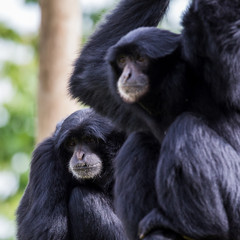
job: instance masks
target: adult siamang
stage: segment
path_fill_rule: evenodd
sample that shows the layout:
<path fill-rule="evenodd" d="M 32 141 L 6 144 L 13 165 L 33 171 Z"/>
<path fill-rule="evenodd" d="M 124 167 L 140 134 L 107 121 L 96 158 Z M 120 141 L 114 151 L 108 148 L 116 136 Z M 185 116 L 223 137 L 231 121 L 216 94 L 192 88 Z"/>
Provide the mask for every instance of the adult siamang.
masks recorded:
<path fill-rule="evenodd" d="M 162 144 L 156 174 L 157 205 L 154 204 L 156 196 L 149 194 L 146 187 L 138 191 L 137 186 L 146 184 L 154 185 L 155 172 L 154 167 L 150 169 L 149 163 L 158 161 L 157 155 L 154 159 L 147 154 L 141 156 L 142 161 L 136 161 L 137 150 L 132 152 L 128 149 L 136 149 L 143 139 L 139 142 L 136 132 L 130 136 L 118 155 L 116 165 L 115 199 L 117 211 L 124 224 L 130 239 L 136 239 L 136 223 L 152 205 L 154 210 L 141 221 L 139 231 L 141 237 L 157 239 L 179 239 L 183 236 L 199 239 L 240 239 L 239 216 L 239 178 L 237 174 L 239 167 L 240 136 L 239 99 L 239 38 L 238 29 L 239 13 L 239 0 L 194 0 L 184 17 L 183 23 L 184 29 L 180 36 L 167 32 L 159 32 L 156 36 L 146 33 L 142 35 L 144 43 L 136 50 L 133 39 L 136 32 L 118 41 L 124 34 L 125 30 L 129 31 L 140 26 L 153 26 L 164 14 L 168 1 L 122 1 L 101 27 L 93 36 L 85 47 L 77 62 L 70 84 L 72 95 L 118 123 L 129 132 L 138 131 L 150 131 Z M 113 67 L 117 59 L 118 69 L 112 74 L 119 77 L 107 79 L 107 64 L 104 60 L 108 47 L 114 44 L 116 48 L 128 39 L 132 43 L 129 48 L 133 58 L 125 69 L 125 64 L 130 58 L 121 57 L 122 49 L 116 60 L 111 58 L 113 52 L 108 52 L 107 59 Z M 134 81 L 134 76 L 139 76 L 139 86 L 126 86 L 128 78 Z M 142 168 L 141 177 L 131 177 L 137 168 Z M 130 192 L 137 192 L 138 199 L 129 198 Z M 140 148 L 143 153 L 148 149 L 143 143 Z M 152 153 L 157 152 L 158 144 L 154 144 Z M 138 64 L 129 72 L 134 61 Z M 133 212 L 138 213 L 133 220 Z M 153 57 L 156 52 L 158 61 Z M 152 76 L 156 76 L 156 81 L 152 80 Z M 129 156 L 127 165 L 125 156 Z M 143 9 L 135 9 L 141 5 Z M 154 52 L 148 51 L 154 48 Z M 181 115 L 182 112 L 190 112 Z"/>
<path fill-rule="evenodd" d="M 155 178 L 156 180 L 157 203 L 152 211 L 140 222 L 139 235 L 141 239 L 182 239 L 187 237 L 193 239 L 222 239 L 227 240 L 240 238 L 239 226 L 240 218 L 240 181 L 239 174 L 240 166 L 239 147 L 240 143 L 238 117 L 232 110 L 229 120 L 236 118 L 237 122 L 227 122 L 225 112 L 218 108 L 210 98 L 209 87 L 205 87 L 197 77 L 193 80 L 199 84 L 194 85 L 188 77 L 191 66 L 187 65 L 182 57 L 181 36 L 155 28 L 146 27 L 134 30 L 125 36 L 109 50 L 106 58 L 110 65 L 110 87 L 117 100 L 127 102 L 135 113 L 138 109 L 149 112 L 153 109 L 155 114 L 155 118 L 161 126 L 166 126 L 162 121 L 177 119 L 169 128 L 162 144 Z M 116 205 L 119 217 L 125 222 L 131 221 L 134 217 L 134 213 L 139 206 L 153 206 L 154 201 L 135 200 L 134 196 L 139 195 L 144 196 L 144 186 L 141 190 L 135 186 L 151 183 L 150 177 L 155 175 L 151 172 L 152 166 L 148 171 L 150 154 L 146 152 L 138 161 L 133 158 L 134 149 L 143 149 L 148 147 L 146 141 L 147 137 L 139 133 L 130 136 L 118 154 L 116 164 Z M 223 135 L 216 128 L 220 123 L 224 131 L 228 131 L 229 136 Z M 134 236 L 136 224 L 127 230 Z M 144 171 L 140 177 L 134 174 L 137 170 Z M 208 104 L 207 108 L 201 109 L 200 102 Z M 124 182 L 129 182 L 127 189 L 123 188 Z M 190 111 L 192 112 L 183 114 L 177 117 L 178 113 Z M 199 89 L 205 90 L 202 95 L 198 94 Z M 132 160 L 125 163 L 128 155 Z M 130 198 L 131 192 L 135 193 Z M 132 206 L 132 211 L 127 210 Z M 216 111 L 220 111 L 215 117 Z"/>
<path fill-rule="evenodd" d="M 192 93 L 189 99 L 189 112 L 178 117 L 176 121 L 170 127 L 162 144 L 156 179 L 156 186 L 158 197 L 158 208 L 154 209 L 140 224 L 140 233 L 144 238 L 144 233 L 161 228 L 169 229 L 194 239 L 240 239 L 240 191 L 239 187 L 240 151 L 240 117 L 239 113 L 240 89 L 240 80 L 239 69 L 240 65 L 239 4 L 238 0 L 229 1 L 225 0 L 194 0 L 183 19 L 184 29 L 182 35 L 182 53 L 184 58 L 195 73 L 194 78 L 189 80 Z"/>
<path fill-rule="evenodd" d="M 105 59 L 109 64 L 109 87 L 113 97 L 124 106 L 125 105 L 142 120 L 148 125 L 152 132 L 160 141 L 163 139 L 165 132 L 168 127 L 180 113 L 184 112 L 188 107 L 189 92 L 192 93 L 189 86 L 187 75 L 188 66 L 181 56 L 181 35 L 158 29 L 154 27 L 142 27 L 128 33 L 109 49 Z"/>
<path fill-rule="evenodd" d="M 123 133 L 115 129 L 109 121 L 89 109 L 86 109 L 72 114 L 57 126 L 55 133 L 49 138 L 44 141 L 35 149 L 31 163 L 30 178 L 28 185 L 17 211 L 18 239 L 30 240 L 43 239 L 84 239 L 88 240 L 95 239 L 109 240 L 116 239 L 126 239 L 126 238 L 121 222 L 113 211 L 112 189 L 114 180 L 113 173 L 112 161 L 122 144 L 125 138 Z"/>
<path fill-rule="evenodd" d="M 125 104 L 116 100 L 112 94 L 108 84 L 108 65 L 105 60 L 105 56 L 109 48 L 116 43 L 123 36 L 132 30 L 142 26 L 156 26 L 162 18 L 169 3 L 169 0 L 122 0 L 109 16 L 107 16 L 104 23 L 100 25 L 96 31 L 81 51 L 81 55 L 76 62 L 74 71 L 70 81 L 70 91 L 72 96 L 87 105 L 91 106 L 98 112 L 114 120 L 117 126 L 124 128 L 128 132 L 143 130 L 149 130 L 149 128 L 143 120 L 136 113 L 132 111 L 128 104 Z"/>

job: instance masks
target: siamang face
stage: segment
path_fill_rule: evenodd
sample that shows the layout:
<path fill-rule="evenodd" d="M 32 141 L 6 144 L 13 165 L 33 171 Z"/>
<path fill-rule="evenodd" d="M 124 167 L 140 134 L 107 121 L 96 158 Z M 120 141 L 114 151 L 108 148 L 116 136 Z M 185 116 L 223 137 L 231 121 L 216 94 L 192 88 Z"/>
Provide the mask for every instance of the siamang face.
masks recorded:
<path fill-rule="evenodd" d="M 149 65 L 149 61 L 148 57 L 139 54 L 136 52 L 133 54 L 120 54 L 115 56 L 116 62 L 116 66 L 120 72 L 120 76 L 117 81 L 117 86 L 118 92 L 123 101 L 127 103 L 135 103 L 148 92 L 149 88 L 149 78 L 146 74 Z"/>
<path fill-rule="evenodd" d="M 151 96 L 155 89 L 159 89 L 159 84 L 162 84 L 171 71 L 172 67 L 176 65 L 176 63 L 179 58 L 177 50 L 180 48 L 180 36 L 171 32 L 151 27 L 141 27 L 130 32 L 120 39 L 114 46 L 110 47 L 106 56 L 106 59 L 110 67 L 110 88 L 113 89 L 113 93 L 117 92 L 123 101 L 127 103 L 135 103 L 141 101 L 151 92 Z"/>
<path fill-rule="evenodd" d="M 91 179 L 97 176 L 101 173 L 102 167 L 102 162 L 100 158 L 94 153 L 94 149 L 97 149 L 98 145 L 98 141 L 96 138 L 89 136 L 84 136 L 80 138 L 76 137 L 71 137 L 65 142 L 65 146 L 72 154 L 72 156 L 69 163 L 69 171 L 78 179 Z"/>

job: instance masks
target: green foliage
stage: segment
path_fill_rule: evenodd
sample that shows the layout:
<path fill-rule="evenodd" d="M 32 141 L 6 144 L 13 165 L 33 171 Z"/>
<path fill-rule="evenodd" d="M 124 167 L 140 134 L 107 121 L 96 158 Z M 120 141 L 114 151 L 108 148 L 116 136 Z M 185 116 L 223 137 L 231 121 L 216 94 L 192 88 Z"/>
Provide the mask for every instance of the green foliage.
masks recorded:
<path fill-rule="evenodd" d="M 30 164 L 31 154 L 34 148 L 35 142 L 36 103 L 38 70 L 38 35 L 22 35 L 12 29 L 3 23 L 0 23 L 0 40 L 10 42 L 15 45 L 22 46 L 28 46 L 27 51 L 29 50 L 34 53 L 30 60 L 20 63 L 13 61 L 6 61 L 0 64 L 0 86 L 3 81 L 8 83 L 12 87 L 13 95 L 10 100 L 3 102 L 0 101 L 0 112 L 3 108 L 9 117 L 5 125 L 0 126 L 0 179 L 3 174 L 6 171 L 13 173 L 17 180 L 19 185 L 17 191 L 3 198 L 0 191 L 0 218 L 4 217 L 7 220 L 15 220 L 15 212 L 28 181 L 29 168 L 24 171 L 20 171 L 22 164 L 21 159 L 19 159 L 19 153 L 22 153 L 28 157 L 28 165 Z M 106 11 L 106 8 L 97 13 L 90 13 L 84 16 L 91 20 L 93 28 L 96 23 Z M 37 3 L 37 0 L 25 0 L 26 3 Z M 16 160 L 14 168 L 14 159 Z M 8 240 L 15 238 L 3 239 Z M 90 31 L 86 34 L 90 35 Z M 0 240 L 2 239 L 0 235 Z"/>
<path fill-rule="evenodd" d="M 82 42 L 84 43 L 86 42 L 88 38 L 92 33 L 95 29 L 95 27 L 99 21 L 103 16 L 109 9 L 105 8 L 95 12 L 84 12 L 83 15 L 83 21 L 86 22 L 91 23 L 90 27 L 84 28 L 84 25 L 83 27 L 83 31 Z"/>
<path fill-rule="evenodd" d="M 105 8 L 103 9 L 102 9 L 98 12 L 92 12 L 87 16 L 93 21 L 93 25 L 96 25 L 102 17 L 107 11 L 109 9 Z"/>
<path fill-rule="evenodd" d="M 19 171 L 18 167 L 13 168 L 13 158 L 19 153 L 24 153 L 28 158 L 28 164 L 30 163 L 31 153 L 34 147 L 35 141 L 35 128 L 37 79 L 38 73 L 38 59 L 37 54 L 38 36 L 22 36 L 12 29 L 0 22 L 0 39 L 9 42 L 15 46 L 27 46 L 26 51 L 31 50 L 33 53 L 32 58 L 24 60 L 25 56 L 22 56 L 23 61 L 19 63 L 7 61 L 3 62 L 0 67 L 0 84 L 4 81 L 8 83 L 12 88 L 13 96 L 7 101 L 0 103 L 0 109 L 4 108 L 9 117 L 7 123 L 0 127 L 0 178 L 5 171 L 12 172 L 19 184 L 18 190 L 14 195 L 10 194 L 11 195 L 2 198 L 0 194 L 0 217 L 11 220 L 15 220 L 15 212 L 28 180 L 29 171 Z M 20 169 L 22 163 L 19 159 L 16 159 Z"/>
<path fill-rule="evenodd" d="M 12 40 L 16 42 L 21 42 L 22 40 L 22 39 L 18 33 L 17 33 L 13 30 L 8 27 L 4 24 L 0 22 L 0 37 L 4 39 L 8 39 Z"/>
<path fill-rule="evenodd" d="M 21 35 L 15 31 L 11 28 L 9 27 L 4 23 L 0 22 L 0 39 L 9 40 L 16 43 L 22 44 L 33 47 L 35 52 L 37 53 L 38 49 L 38 35 L 30 35 L 24 36 L 26 35 Z"/>
<path fill-rule="evenodd" d="M 25 0 L 26 3 L 38 3 L 38 0 Z"/>
<path fill-rule="evenodd" d="M 14 91 L 14 98 L 9 102 L 3 105 L 9 113 L 10 117 L 8 124 L 4 127 L 0 128 L 0 145 L 4 151 L 0 151 L 0 160 L 5 162 L 9 162 L 13 154 L 19 152 L 23 152 L 30 153 L 33 147 L 34 141 L 34 121 L 35 111 L 36 81 L 37 74 L 36 69 L 36 60 L 28 64 L 19 66 L 13 63 L 7 62 L 4 65 L 2 71 L 3 76 L 8 76 L 11 80 Z"/>

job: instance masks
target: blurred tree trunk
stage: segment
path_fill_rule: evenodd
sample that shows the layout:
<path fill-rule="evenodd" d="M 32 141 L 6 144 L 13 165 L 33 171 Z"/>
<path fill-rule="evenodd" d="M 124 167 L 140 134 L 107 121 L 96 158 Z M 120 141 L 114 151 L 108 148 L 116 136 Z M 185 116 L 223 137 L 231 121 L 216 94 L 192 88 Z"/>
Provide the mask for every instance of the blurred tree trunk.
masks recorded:
<path fill-rule="evenodd" d="M 39 78 L 38 101 L 38 113 L 37 136 L 37 143 L 54 131 L 57 122 L 61 120 L 69 114 L 79 108 L 79 107 L 70 97 L 68 93 L 68 81 L 71 73 L 74 60 L 77 56 L 79 46 L 81 17 L 80 11 L 79 0 L 40 0 L 41 12 L 40 43 L 40 69 Z"/>

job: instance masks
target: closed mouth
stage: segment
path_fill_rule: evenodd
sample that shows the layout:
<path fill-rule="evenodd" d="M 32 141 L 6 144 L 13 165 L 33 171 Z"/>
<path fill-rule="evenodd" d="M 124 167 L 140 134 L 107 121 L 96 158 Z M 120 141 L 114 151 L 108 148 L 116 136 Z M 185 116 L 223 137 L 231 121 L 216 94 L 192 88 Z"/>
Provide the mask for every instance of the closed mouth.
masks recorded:
<path fill-rule="evenodd" d="M 72 169 L 75 171 L 84 171 L 96 168 L 100 167 L 100 164 L 95 164 L 93 165 L 80 166 L 76 166 Z"/>

